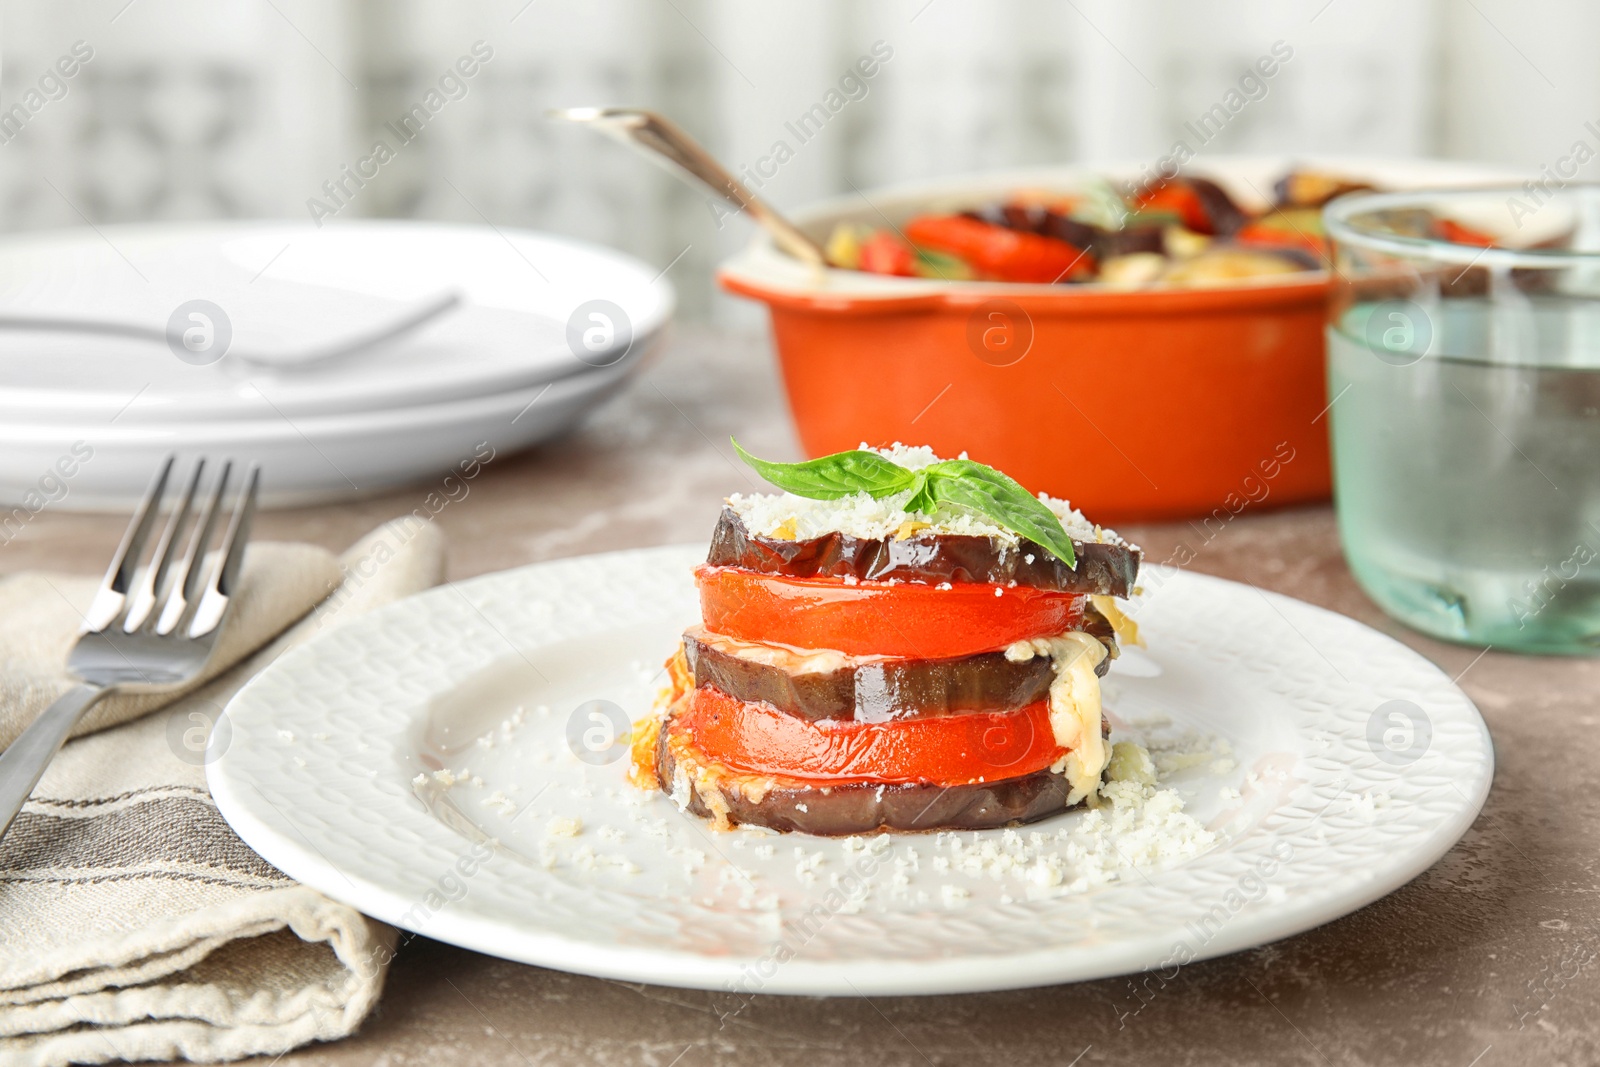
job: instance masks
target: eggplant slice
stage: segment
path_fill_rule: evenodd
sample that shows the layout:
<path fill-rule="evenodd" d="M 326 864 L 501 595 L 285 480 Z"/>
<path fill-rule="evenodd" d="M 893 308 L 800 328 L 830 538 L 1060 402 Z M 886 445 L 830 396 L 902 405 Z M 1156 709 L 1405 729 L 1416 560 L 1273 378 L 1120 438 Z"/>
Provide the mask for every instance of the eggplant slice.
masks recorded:
<path fill-rule="evenodd" d="M 715 531 L 706 563 L 792 577 L 850 577 L 863 580 L 898 579 L 932 583 L 948 581 L 1020 585 L 1060 592 L 1126 597 L 1132 589 L 1140 561 L 1140 550 L 1126 543 L 1074 542 L 1078 565 L 1069 567 L 1033 541 L 1021 538 L 1014 546 L 988 537 L 965 535 L 923 535 L 906 538 L 866 539 L 835 532 L 810 539 L 788 540 L 753 535 L 733 509 L 724 507 Z"/>
<path fill-rule="evenodd" d="M 1184 180 L 1198 197 L 1210 220 L 1215 234 L 1219 236 L 1230 236 L 1241 228 L 1249 221 L 1249 217 L 1222 187 L 1213 181 L 1199 177 L 1189 177 Z"/>
<path fill-rule="evenodd" d="M 865 783 L 823 788 L 796 784 L 773 787 L 758 801 L 752 801 L 738 789 L 717 787 L 731 823 L 825 836 L 846 836 L 886 830 L 899 831 L 979 830 L 1031 822 L 1065 811 L 1070 788 L 1063 774 L 1045 770 L 995 782 L 956 786 L 917 783 L 876 785 Z M 668 745 L 670 724 L 662 730 L 657 749 L 657 771 L 664 786 L 670 793 L 677 765 Z M 688 804 L 690 814 L 709 819 L 716 817 L 696 790 L 691 789 Z"/>
<path fill-rule="evenodd" d="M 696 687 L 711 686 L 745 702 L 764 702 L 785 713 L 811 721 L 889 722 L 967 714 L 1014 711 L 1046 698 L 1054 676 L 1052 659 L 1041 655 L 1021 662 L 1008 661 L 1002 651 L 939 660 L 897 660 L 846 667 L 831 671 L 794 672 L 777 665 L 756 662 L 714 647 L 691 632 L 684 636 L 684 651 Z M 1092 605 L 1086 605 L 1082 630 L 1103 642 L 1108 652 L 1095 669 L 1103 677 L 1118 649 L 1110 622 Z"/>

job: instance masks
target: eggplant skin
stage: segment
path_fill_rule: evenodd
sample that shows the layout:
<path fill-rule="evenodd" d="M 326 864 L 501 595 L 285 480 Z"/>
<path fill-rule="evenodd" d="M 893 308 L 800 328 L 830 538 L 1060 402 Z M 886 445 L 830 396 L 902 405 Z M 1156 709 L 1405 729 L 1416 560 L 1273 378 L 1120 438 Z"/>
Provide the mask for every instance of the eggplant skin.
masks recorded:
<path fill-rule="evenodd" d="M 719 788 L 731 823 L 823 836 L 847 836 L 885 831 L 916 832 L 987 829 L 1033 822 L 1065 811 L 1070 788 L 1064 775 L 1047 770 L 989 783 L 948 787 L 921 783 L 877 785 L 866 783 L 824 788 L 801 785 L 782 785 L 769 789 L 759 801 L 752 801 L 737 789 Z M 664 787 L 670 791 L 676 766 L 668 741 L 670 724 L 661 733 L 657 749 L 657 770 Z M 707 820 L 715 817 L 696 791 L 691 790 L 688 811 Z"/>
<path fill-rule="evenodd" d="M 1222 236 L 1229 236 L 1236 232 L 1248 222 L 1249 218 L 1243 210 L 1237 206 L 1227 192 L 1216 183 L 1208 179 L 1197 177 L 1190 177 L 1185 180 L 1199 198 L 1211 221 L 1215 234 Z"/>
<path fill-rule="evenodd" d="M 697 687 L 712 686 L 741 701 L 767 703 L 787 714 L 810 721 L 847 721 L 879 723 L 977 713 L 1014 711 L 1047 698 L 1054 675 L 1052 662 L 1047 656 L 1014 663 L 998 652 L 941 660 L 888 661 L 825 672 L 794 673 L 779 667 L 755 662 L 721 651 L 686 635 L 684 645 Z"/>
<path fill-rule="evenodd" d="M 866 539 L 835 532 L 810 539 L 788 540 L 752 535 L 733 508 L 724 507 L 714 532 L 706 563 L 792 577 L 854 577 L 861 580 L 896 579 L 933 583 L 948 581 L 1019 585 L 1059 592 L 1126 597 L 1133 587 L 1140 561 L 1139 549 L 1124 543 L 1074 542 L 1077 567 L 1068 567 L 1038 544 L 1022 538 L 1014 546 L 986 537 L 967 535 L 925 535 L 906 538 Z"/>
<path fill-rule="evenodd" d="M 806 720 L 879 723 L 967 714 L 1014 711 L 1047 698 L 1054 676 L 1053 661 L 1042 655 L 1021 662 L 1007 660 L 1002 651 L 940 660 L 896 660 L 824 671 L 792 672 L 780 666 L 756 662 L 713 647 L 691 632 L 684 635 L 683 648 L 696 687 L 712 686 L 741 701 L 766 703 L 787 714 Z M 1095 668 L 1103 676 L 1117 652 L 1115 635 L 1105 617 L 1090 605 L 1085 610 L 1083 630 L 1105 643 L 1108 653 Z"/>

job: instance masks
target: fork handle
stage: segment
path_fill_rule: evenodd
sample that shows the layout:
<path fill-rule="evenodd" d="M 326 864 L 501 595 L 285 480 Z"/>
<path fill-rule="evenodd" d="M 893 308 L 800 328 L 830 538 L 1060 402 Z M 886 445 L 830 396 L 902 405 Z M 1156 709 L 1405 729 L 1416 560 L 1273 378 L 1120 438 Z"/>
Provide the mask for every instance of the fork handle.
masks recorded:
<path fill-rule="evenodd" d="M 107 690 L 103 687 L 80 683 L 57 699 L 34 720 L 0 756 L 0 837 L 4 836 L 51 761 L 62 746 L 73 728 Z"/>

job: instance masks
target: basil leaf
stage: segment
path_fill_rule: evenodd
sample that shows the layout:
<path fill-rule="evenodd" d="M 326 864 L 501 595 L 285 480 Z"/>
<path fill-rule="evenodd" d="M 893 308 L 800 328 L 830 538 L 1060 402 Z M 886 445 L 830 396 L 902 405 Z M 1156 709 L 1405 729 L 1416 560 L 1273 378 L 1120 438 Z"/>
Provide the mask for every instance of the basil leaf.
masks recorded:
<path fill-rule="evenodd" d="M 1075 546 L 1055 514 L 1015 480 L 989 466 L 969 460 L 944 460 L 914 472 L 868 450 L 852 450 L 798 463 L 776 463 L 755 458 L 730 438 L 739 457 L 770 483 L 790 493 L 811 499 L 832 500 L 864 492 L 877 499 L 910 489 L 904 511 L 930 515 L 943 504 L 974 512 L 1021 536 L 1031 539 L 1070 567 L 1076 567 Z"/>
<path fill-rule="evenodd" d="M 1061 523 L 1059 517 L 1012 478 L 986 465 L 968 460 L 950 460 L 931 465 L 922 471 L 927 477 L 926 492 L 935 501 L 973 511 L 1014 532 L 1035 541 L 1071 568 L 1076 566 L 1074 545 Z"/>
<path fill-rule="evenodd" d="M 929 489 L 929 478 L 924 470 L 915 471 L 915 488 L 912 494 L 903 506 L 903 510 L 909 513 L 931 514 L 937 506 L 937 501 L 933 498 Z"/>
<path fill-rule="evenodd" d="M 747 453 L 736 441 L 730 438 L 739 457 L 770 483 L 788 492 L 810 499 L 833 500 L 865 491 L 875 500 L 909 488 L 921 480 L 918 474 L 870 451 L 852 450 L 797 463 L 781 463 L 762 460 Z"/>

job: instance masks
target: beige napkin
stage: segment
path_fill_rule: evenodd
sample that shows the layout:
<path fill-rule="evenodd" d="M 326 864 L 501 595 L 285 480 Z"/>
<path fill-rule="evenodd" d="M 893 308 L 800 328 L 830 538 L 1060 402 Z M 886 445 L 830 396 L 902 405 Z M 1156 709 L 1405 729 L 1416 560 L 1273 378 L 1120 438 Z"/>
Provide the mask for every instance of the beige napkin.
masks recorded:
<path fill-rule="evenodd" d="M 0 750 L 9 745 L 32 720 L 74 682 L 64 674 L 64 665 L 98 585 L 99 580 L 29 572 L 0 581 Z M 303 544 L 258 543 L 249 546 L 242 570 L 240 592 L 207 671 L 188 688 L 194 689 L 234 665 L 303 615 L 340 583 L 339 563 L 326 550 Z M 100 702 L 73 733 L 78 737 L 132 719 L 175 699 L 170 695 L 112 696 Z"/>
<path fill-rule="evenodd" d="M 222 643 L 235 667 L 152 714 L 149 700 L 107 701 L 86 728 L 102 730 L 69 743 L 57 757 L 0 847 L 0 1066 L 185 1059 L 204 1062 L 278 1053 L 308 1042 L 351 1034 L 377 1001 L 397 933 L 288 879 L 245 846 L 222 819 L 205 786 L 203 731 L 238 688 L 287 648 L 367 610 L 437 583 L 442 575 L 443 541 L 437 530 L 410 517 L 380 527 L 338 559 L 307 545 L 254 544 L 248 551 L 236 607 Z M 8 741 L 65 683 L 60 664 L 96 582 L 35 574 L 0 580 L 0 741 Z M 238 661 L 321 601 L 320 607 L 247 660 Z M 351 575 L 337 594 L 323 599 L 342 573 Z"/>

